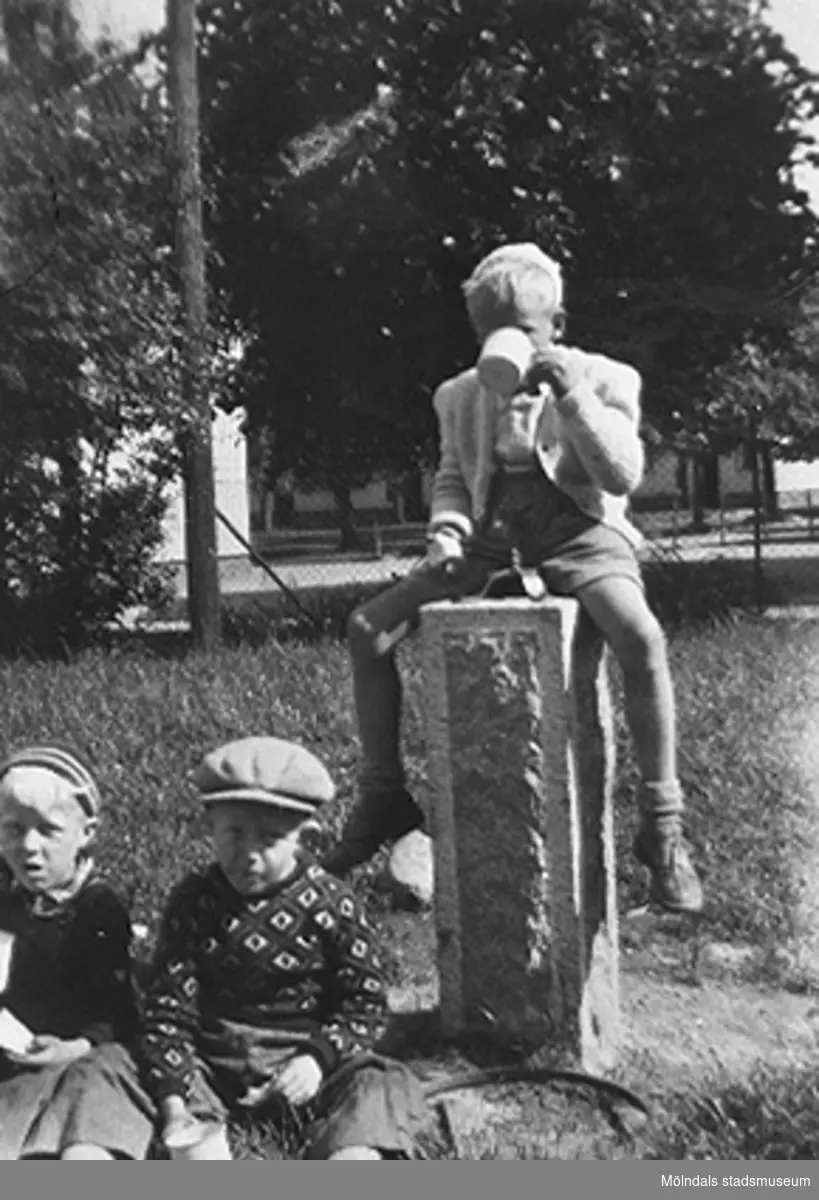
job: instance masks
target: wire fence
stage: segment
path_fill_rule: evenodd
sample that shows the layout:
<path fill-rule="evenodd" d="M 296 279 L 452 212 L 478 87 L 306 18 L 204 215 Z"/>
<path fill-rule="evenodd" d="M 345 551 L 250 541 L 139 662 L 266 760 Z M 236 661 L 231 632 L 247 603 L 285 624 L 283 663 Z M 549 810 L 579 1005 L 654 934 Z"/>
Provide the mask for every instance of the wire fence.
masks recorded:
<path fill-rule="evenodd" d="M 672 616 L 707 615 L 709 609 L 743 608 L 754 611 L 819 606 L 819 462 L 788 463 L 775 459 L 770 447 L 755 444 L 751 435 L 729 454 L 682 451 L 669 444 L 652 449 L 643 485 L 632 499 L 630 518 L 645 538 L 641 553 L 645 573 L 661 609 Z M 313 490 L 292 490 L 283 506 L 269 495 L 256 493 L 248 537 L 222 511 L 217 514 L 226 536 L 221 539 L 220 578 L 224 611 L 306 628 L 325 627 L 359 595 L 386 585 L 409 571 L 424 555 L 425 519 L 408 519 L 400 491 L 384 482 L 351 495 L 351 507 L 343 522 L 331 495 Z M 184 622 L 186 601 L 184 564 L 178 566 L 176 618 Z"/>

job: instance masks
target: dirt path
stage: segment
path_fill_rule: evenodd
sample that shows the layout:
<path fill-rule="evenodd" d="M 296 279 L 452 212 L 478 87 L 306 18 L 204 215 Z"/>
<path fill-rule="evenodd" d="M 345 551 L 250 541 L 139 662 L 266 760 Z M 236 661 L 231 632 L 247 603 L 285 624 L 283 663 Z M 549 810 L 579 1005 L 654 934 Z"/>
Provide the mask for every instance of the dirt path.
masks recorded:
<path fill-rule="evenodd" d="M 644 1081 L 665 1088 L 697 1087 L 705 1078 L 716 1074 L 733 1081 L 745 1080 L 759 1062 L 778 1067 L 799 1066 L 819 1059 L 814 999 L 764 990 L 745 984 L 711 980 L 699 986 L 680 986 L 666 980 L 646 978 L 626 969 L 622 982 L 626 1053 L 633 1066 L 641 1062 L 645 1069 Z"/>
<path fill-rule="evenodd" d="M 711 967 L 699 982 L 680 982 L 685 970 L 685 947 L 658 950 L 649 939 L 641 949 L 622 954 L 621 991 L 624 1041 L 618 1077 L 662 1113 L 661 1097 L 680 1092 L 696 1094 L 707 1100 L 732 1085 L 747 1082 L 761 1065 L 777 1070 L 819 1063 L 819 1008 L 815 999 L 740 982 L 733 974 L 733 966 Z M 394 914 L 386 918 L 402 975 L 392 990 L 393 1010 L 405 1014 L 433 1014 L 437 1001 L 434 925 L 430 916 Z M 610 1129 L 588 1113 L 581 1115 L 577 1103 L 562 1097 L 544 1102 L 541 1147 L 548 1157 L 618 1157 L 623 1151 Z M 496 1148 L 509 1142 L 511 1128 L 517 1136 L 533 1104 L 487 1094 L 466 1094 L 454 1105 L 454 1120 L 460 1139 L 486 1138 L 491 1127 Z M 418 1043 L 417 1067 L 430 1078 L 440 1078 L 459 1065 L 454 1058 L 443 1065 L 438 1055 L 425 1055 L 423 1034 Z"/>

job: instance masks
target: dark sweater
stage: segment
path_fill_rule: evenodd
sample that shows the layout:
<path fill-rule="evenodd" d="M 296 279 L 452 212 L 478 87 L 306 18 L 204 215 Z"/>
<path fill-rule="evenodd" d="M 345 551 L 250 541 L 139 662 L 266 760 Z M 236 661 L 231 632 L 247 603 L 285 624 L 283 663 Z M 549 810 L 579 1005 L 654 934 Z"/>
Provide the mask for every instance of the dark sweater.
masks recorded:
<path fill-rule="evenodd" d="M 130 1041 L 136 1036 L 138 1019 L 132 984 L 130 958 L 131 929 L 128 913 L 116 893 L 106 884 L 92 875 L 72 898 L 41 913 L 36 896 L 11 882 L 5 870 L 0 873 L 0 929 L 15 935 L 8 986 L 0 1002 L 36 1033 L 47 1033 L 67 1039 L 85 1037 L 93 1044 L 109 1041 Z"/>
<path fill-rule="evenodd" d="M 274 892 L 258 899 L 237 894 L 216 864 L 188 876 L 171 896 L 164 918 L 153 982 L 145 1005 L 143 1057 L 152 1091 L 157 1098 L 188 1092 L 198 1060 L 203 1058 L 218 1070 L 213 1048 L 220 1044 L 232 1047 L 236 1061 L 228 1065 L 233 1078 L 249 1077 L 255 1030 L 259 1041 L 312 1053 L 327 1075 L 343 1058 L 370 1049 L 386 1031 L 386 989 L 374 934 L 357 899 L 348 887 L 310 860 Z"/>

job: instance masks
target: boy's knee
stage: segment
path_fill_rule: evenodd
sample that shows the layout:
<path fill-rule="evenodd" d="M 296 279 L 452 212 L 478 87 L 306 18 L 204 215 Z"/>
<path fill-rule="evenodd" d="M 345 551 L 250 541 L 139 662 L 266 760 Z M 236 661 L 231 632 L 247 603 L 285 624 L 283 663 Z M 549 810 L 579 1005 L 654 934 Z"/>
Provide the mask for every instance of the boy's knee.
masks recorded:
<path fill-rule="evenodd" d="M 380 1161 L 382 1157 L 381 1153 L 375 1148 L 366 1146 L 349 1146 L 341 1149 L 330 1155 L 330 1161 Z"/>
<path fill-rule="evenodd" d="M 666 660 L 666 639 L 663 629 L 656 617 L 647 608 L 639 618 L 630 622 L 624 629 L 615 650 L 623 668 L 641 668 L 662 666 Z"/>
<path fill-rule="evenodd" d="M 62 1161 L 114 1161 L 114 1155 L 103 1147 L 86 1143 L 75 1143 L 65 1147 L 60 1156 Z"/>
<path fill-rule="evenodd" d="M 171 1159 L 179 1161 L 231 1161 L 233 1157 L 230 1147 L 227 1130 L 224 1126 L 220 1125 L 209 1132 L 204 1138 L 192 1145 L 177 1149 L 171 1150 Z"/>
<path fill-rule="evenodd" d="M 346 633 L 348 645 L 353 658 L 359 661 L 381 657 L 392 649 L 394 644 L 403 636 L 408 627 L 402 622 L 393 634 L 387 631 L 377 629 L 372 623 L 367 613 L 365 605 L 353 611 L 346 622 Z"/>
<path fill-rule="evenodd" d="M 349 614 L 345 627 L 346 637 L 351 650 L 354 654 L 367 653 L 373 653 L 375 631 L 368 619 L 363 608 L 359 607 Z"/>

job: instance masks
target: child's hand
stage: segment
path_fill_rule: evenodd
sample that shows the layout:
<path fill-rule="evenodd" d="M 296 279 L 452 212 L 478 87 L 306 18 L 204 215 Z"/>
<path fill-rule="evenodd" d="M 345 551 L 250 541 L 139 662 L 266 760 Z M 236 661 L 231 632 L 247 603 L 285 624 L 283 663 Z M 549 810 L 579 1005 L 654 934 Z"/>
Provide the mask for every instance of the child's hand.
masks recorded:
<path fill-rule="evenodd" d="M 583 381 L 585 370 L 582 357 L 568 348 L 555 346 L 539 355 L 533 364 L 527 377 L 527 384 L 531 386 L 546 382 L 553 388 L 559 408 L 559 401 Z"/>
<path fill-rule="evenodd" d="M 281 1097 L 294 1106 L 305 1104 L 315 1097 L 323 1083 L 323 1073 L 316 1059 L 311 1055 L 296 1055 L 285 1062 L 273 1077 L 258 1084 L 249 1086 L 238 1102 L 243 1108 L 256 1108 L 275 1096 Z"/>
<path fill-rule="evenodd" d="M 442 529 L 433 533 L 429 540 L 427 548 L 427 563 L 434 567 L 453 560 L 462 558 L 464 554 L 462 539 L 455 533 L 446 529 Z"/>
<path fill-rule="evenodd" d="M 266 1080 L 258 1085 L 249 1085 L 244 1093 L 236 1102 L 243 1108 L 252 1109 L 256 1108 L 267 1102 L 273 1095 L 278 1094 L 277 1080 Z"/>
<path fill-rule="evenodd" d="M 317 1095 L 323 1082 L 323 1073 L 317 1061 L 311 1054 L 295 1055 L 281 1069 L 274 1082 L 274 1091 L 295 1107 L 308 1103 Z"/>
<path fill-rule="evenodd" d="M 167 1150 L 181 1150 L 189 1148 L 202 1141 L 207 1132 L 207 1127 L 190 1113 L 182 1095 L 167 1095 L 160 1103 L 163 1124 L 161 1137 Z"/>
<path fill-rule="evenodd" d="M 167 1120 L 162 1131 L 162 1140 L 167 1150 L 179 1150 L 189 1148 L 201 1142 L 207 1133 L 207 1127 L 196 1118 L 186 1112 L 174 1116 Z"/>
<path fill-rule="evenodd" d="M 25 1053 L 6 1052 L 6 1057 L 16 1065 L 31 1068 L 68 1064 L 79 1059 L 89 1052 L 92 1046 L 86 1038 L 64 1039 L 48 1034 L 37 1035 Z"/>

